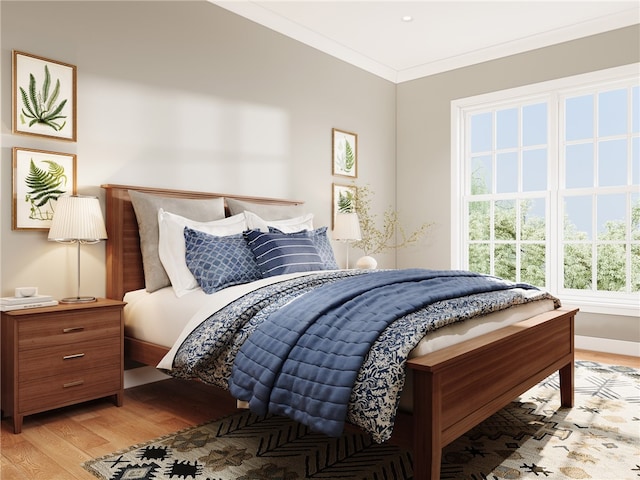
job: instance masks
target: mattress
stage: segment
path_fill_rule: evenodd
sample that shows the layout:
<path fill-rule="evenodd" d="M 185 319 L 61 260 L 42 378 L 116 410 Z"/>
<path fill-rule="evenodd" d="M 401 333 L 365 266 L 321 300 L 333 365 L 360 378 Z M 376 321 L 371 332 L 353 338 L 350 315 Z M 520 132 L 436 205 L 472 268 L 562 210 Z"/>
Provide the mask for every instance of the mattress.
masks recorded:
<path fill-rule="evenodd" d="M 171 286 L 160 289 L 150 293 L 143 289 L 127 292 L 123 300 L 127 303 L 124 309 L 125 335 L 129 337 L 170 348 L 178 341 L 187 326 L 197 324 L 219 309 L 245 294 L 260 287 L 308 273 L 296 273 L 271 277 L 244 284 L 228 287 L 213 294 L 206 294 L 200 288 L 180 297 L 176 296 Z"/>
<path fill-rule="evenodd" d="M 178 299 L 170 286 L 151 293 L 144 290 L 138 290 L 126 293 L 124 299 L 127 303 L 124 309 L 125 335 L 134 338 L 162 346 L 168 349 L 179 345 L 184 337 L 194 326 L 206 319 L 209 315 L 250 291 L 265 285 L 304 274 L 297 273 L 264 279 L 248 284 L 233 286 L 211 295 L 198 289 Z M 504 310 L 450 325 L 431 333 L 423 339 L 411 353 L 410 358 L 423 355 L 487 333 L 553 309 L 553 300 L 545 299 L 511 307 Z M 524 295 L 539 295 L 539 291 L 523 291 Z"/>

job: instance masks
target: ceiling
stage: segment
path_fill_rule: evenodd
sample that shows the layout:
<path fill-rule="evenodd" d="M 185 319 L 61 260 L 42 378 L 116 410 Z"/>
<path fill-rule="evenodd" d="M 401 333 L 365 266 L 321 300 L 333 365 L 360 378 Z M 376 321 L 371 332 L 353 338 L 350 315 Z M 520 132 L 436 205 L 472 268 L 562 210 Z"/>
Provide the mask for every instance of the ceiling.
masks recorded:
<path fill-rule="evenodd" d="M 513 0 L 493 1 L 423 0 L 405 1 L 347 0 L 331 1 L 294 0 L 284 1 L 210 0 L 210 2 L 388 80 L 397 83 L 610 30 L 640 23 L 640 1 L 529 1 Z M 411 16 L 411 21 L 403 21 L 403 16 Z"/>

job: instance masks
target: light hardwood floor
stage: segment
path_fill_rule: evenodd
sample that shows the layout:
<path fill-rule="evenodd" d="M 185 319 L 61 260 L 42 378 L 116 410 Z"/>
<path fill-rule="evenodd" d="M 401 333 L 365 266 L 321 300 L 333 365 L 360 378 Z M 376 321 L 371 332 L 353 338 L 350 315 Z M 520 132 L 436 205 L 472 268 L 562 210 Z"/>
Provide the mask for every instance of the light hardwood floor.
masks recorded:
<path fill-rule="evenodd" d="M 90 480 L 95 478 L 80 466 L 82 462 L 145 441 L 235 412 L 235 402 L 223 391 L 197 383 L 172 379 L 125 390 L 124 407 L 117 408 L 107 400 L 100 400 L 36 415 L 25 417 L 22 434 L 16 435 L 12 433 L 11 419 L 3 419 L 0 440 L 0 479 L 5 480 Z M 583 351 L 578 351 L 575 359 L 588 360 L 640 368 L 640 358 L 614 355 Z"/>

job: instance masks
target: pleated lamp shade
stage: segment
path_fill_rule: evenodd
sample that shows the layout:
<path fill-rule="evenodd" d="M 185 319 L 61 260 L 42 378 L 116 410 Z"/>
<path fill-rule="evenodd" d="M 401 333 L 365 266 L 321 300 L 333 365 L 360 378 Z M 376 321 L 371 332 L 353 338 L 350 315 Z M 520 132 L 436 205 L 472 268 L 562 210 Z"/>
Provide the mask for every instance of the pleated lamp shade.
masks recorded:
<path fill-rule="evenodd" d="M 98 198 L 90 196 L 62 196 L 58 198 L 52 222 L 47 239 L 62 242 L 71 242 L 90 243 L 108 238 L 103 217 Z"/>
<path fill-rule="evenodd" d="M 335 218 L 333 234 L 333 238 L 336 240 L 347 241 L 357 241 L 361 240 L 361 234 L 359 220 L 357 213 L 337 213 Z"/>

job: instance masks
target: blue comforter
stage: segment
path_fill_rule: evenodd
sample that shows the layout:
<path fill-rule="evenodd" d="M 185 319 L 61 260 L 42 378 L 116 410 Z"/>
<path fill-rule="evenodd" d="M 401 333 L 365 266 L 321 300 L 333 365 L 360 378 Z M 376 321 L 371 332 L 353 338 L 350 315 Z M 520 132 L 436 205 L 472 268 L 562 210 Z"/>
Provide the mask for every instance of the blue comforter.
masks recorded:
<path fill-rule="evenodd" d="M 235 397 L 249 402 L 250 408 L 258 414 L 274 413 L 286 415 L 326 434 L 337 436 L 342 432 L 353 386 L 366 354 L 379 336 L 391 323 L 436 302 L 459 297 L 514 288 L 534 289 L 531 285 L 508 282 L 495 277 L 460 271 L 438 271 L 414 269 L 378 272 L 374 275 L 358 275 L 322 287 L 305 294 L 271 314 L 243 344 L 236 357 L 229 382 L 229 390 Z"/>

